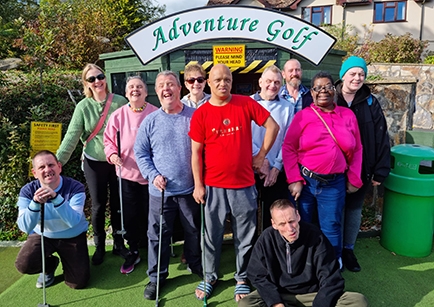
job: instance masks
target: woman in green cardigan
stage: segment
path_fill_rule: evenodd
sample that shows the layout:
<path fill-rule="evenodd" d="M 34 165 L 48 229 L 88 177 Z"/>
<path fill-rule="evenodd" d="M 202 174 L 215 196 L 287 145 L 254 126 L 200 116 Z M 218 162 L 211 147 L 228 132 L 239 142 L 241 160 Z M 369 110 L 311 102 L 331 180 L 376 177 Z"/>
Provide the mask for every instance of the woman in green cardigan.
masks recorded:
<path fill-rule="evenodd" d="M 104 152 L 103 137 L 104 129 L 111 113 L 128 102 L 125 97 L 114 94 L 110 94 L 108 88 L 104 72 L 99 66 L 92 64 L 87 64 L 82 73 L 82 81 L 86 97 L 77 104 L 70 122 L 65 136 L 57 152 L 58 159 L 64 166 L 68 161 L 80 140 L 83 144 L 83 168 L 92 203 L 91 223 L 93 227 L 96 250 L 92 258 L 92 264 L 97 265 L 102 264 L 105 253 L 105 241 L 106 237 L 105 226 L 105 215 L 108 196 L 110 196 L 109 202 L 111 215 L 111 222 L 114 240 L 113 253 L 125 257 L 128 251 L 125 247 L 123 237 L 117 232 L 121 229 L 120 204 L 118 186 L 115 166 L 108 163 Z M 99 120 L 103 113 L 106 103 L 110 104 L 103 126 L 97 127 Z M 93 138 L 89 139 L 90 134 L 99 129 Z"/>

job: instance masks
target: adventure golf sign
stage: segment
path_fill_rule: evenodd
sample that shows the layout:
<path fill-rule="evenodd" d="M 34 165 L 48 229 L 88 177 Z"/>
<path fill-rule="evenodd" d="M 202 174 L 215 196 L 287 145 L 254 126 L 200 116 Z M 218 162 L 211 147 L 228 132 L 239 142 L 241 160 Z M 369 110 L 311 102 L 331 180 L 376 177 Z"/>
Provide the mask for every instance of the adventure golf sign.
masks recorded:
<path fill-rule="evenodd" d="M 211 6 L 189 10 L 173 14 L 145 26 L 127 36 L 126 40 L 141 61 L 143 65 L 163 55 L 187 45 L 204 41 L 222 39 L 232 39 L 236 45 L 237 39 L 258 41 L 268 43 L 297 54 L 316 65 L 318 65 L 335 43 L 335 39 L 326 32 L 309 23 L 287 14 L 277 11 L 256 7 L 235 5 L 237 6 Z"/>

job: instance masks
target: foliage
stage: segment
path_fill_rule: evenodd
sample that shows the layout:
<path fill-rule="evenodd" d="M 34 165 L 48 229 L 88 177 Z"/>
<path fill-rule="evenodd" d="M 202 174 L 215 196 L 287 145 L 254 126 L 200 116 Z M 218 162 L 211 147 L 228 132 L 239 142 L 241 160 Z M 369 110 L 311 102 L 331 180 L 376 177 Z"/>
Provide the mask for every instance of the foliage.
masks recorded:
<path fill-rule="evenodd" d="M 35 1 L 29 0 L 28 1 L 22 0 L 19 1 L 15 0 L 2 0 L 0 8 L 0 58 L 13 57 L 19 57 L 21 53 L 18 48 L 13 47 L 13 43 L 16 38 L 20 36 L 20 30 L 26 19 L 27 20 L 31 20 L 37 18 L 37 11 L 39 7 Z"/>
<path fill-rule="evenodd" d="M 434 64 L 434 55 L 430 55 L 426 57 L 423 62 L 425 64 Z"/>
<path fill-rule="evenodd" d="M 357 32 L 353 35 L 350 33 L 354 33 L 354 26 L 340 23 L 335 25 L 323 25 L 324 30 L 337 39 L 337 40 L 333 48 L 338 50 L 342 50 L 347 52 L 347 56 L 354 54 L 358 46 L 359 37 Z"/>
<path fill-rule="evenodd" d="M 16 202 L 19 191 L 26 181 L 28 172 L 28 166 L 29 148 L 24 144 L 28 144 L 29 132 L 25 124 L 15 125 L 10 122 L 6 118 L 2 117 L 1 122 L 1 134 L 0 139 L 2 144 L 0 146 L 0 163 L 2 167 L 0 170 L 0 199 L 2 206 L 0 206 L 0 221 L 2 221 L 0 225 L 0 240 L 6 240 L 17 239 L 20 235 L 18 228 L 16 224 L 17 212 Z"/>
<path fill-rule="evenodd" d="M 27 53 L 23 60 L 32 67 L 42 67 L 42 63 L 51 67 L 61 67 L 80 69 L 88 62 L 97 62 L 100 54 L 125 49 L 124 37 L 137 28 L 157 18 L 161 17 L 164 12 L 164 7 L 153 6 L 151 1 L 131 0 L 101 0 L 97 1 L 79 0 L 41 0 L 40 7 L 40 13 L 37 20 L 27 21 L 22 30 L 24 35 L 15 41 L 15 45 Z"/>
<path fill-rule="evenodd" d="M 377 42 L 371 42 L 369 50 L 369 57 L 368 62 L 387 63 L 421 63 L 422 59 L 422 54 L 428 45 L 428 41 L 424 41 L 413 38 L 411 34 L 407 33 L 398 36 L 387 33 L 383 39 Z"/>
<path fill-rule="evenodd" d="M 354 33 L 354 26 L 350 25 L 336 24 L 338 25 L 324 26 L 324 30 L 336 38 L 337 41 L 333 48 L 348 52 L 345 58 L 353 55 L 359 56 L 365 59 L 367 63 L 377 62 L 378 63 L 421 63 L 423 53 L 428 46 L 428 42 L 413 38 L 409 32 L 402 35 L 398 35 L 386 34 L 384 38 L 377 42 L 372 39 L 374 31 L 374 25 L 363 25 L 363 38 L 359 39 L 359 33 Z"/>
<path fill-rule="evenodd" d="M 73 112 L 74 103 L 70 100 L 67 89 L 80 89 L 80 72 L 74 71 L 63 71 L 55 70 L 42 74 L 42 87 L 41 83 L 41 75 L 37 72 L 26 73 L 21 71 L 7 71 L 8 86 L 0 87 L 0 194 L 0 222 L 0 240 L 10 240 L 17 239 L 22 236 L 16 225 L 17 211 L 16 205 L 19 189 L 31 179 L 28 177 L 30 148 L 29 144 L 30 134 L 30 121 L 58 122 L 62 123 L 63 132 L 65 132 Z M 81 146 L 78 146 L 68 164 L 63 167 L 63 174 L 84 182 L 84 177 L 80 167 L 80 160 Z"/>

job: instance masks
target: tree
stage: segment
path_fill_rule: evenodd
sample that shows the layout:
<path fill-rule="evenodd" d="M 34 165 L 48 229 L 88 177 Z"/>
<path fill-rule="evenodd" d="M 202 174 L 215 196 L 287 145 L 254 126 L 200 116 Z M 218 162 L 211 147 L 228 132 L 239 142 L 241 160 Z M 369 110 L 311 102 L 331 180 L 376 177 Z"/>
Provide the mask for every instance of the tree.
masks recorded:
<path fill-rule="evenodd" d="M 354 53 L 358 46 L 359 37 L 357 32 L 353 35 L 350 33 L 354 32 L 354 26 L 347 24 L 340 23 L 335 25 L 323 25 L 324 30 L 334 37 L 336 38 L 336 42 L 333 48 L 336 49 L 346 51 L 348 56 Z"/>
<path fill-rule="evenodd" d="M 0 58 L 13 57 L 19 57 L 21 53 L 18 48 L 14 48 L 13 43 L 16 38 L 20 36 L 20 29 L 25 21 L 37 18 L 37 11 L 39 7 L 35 1 L 15 0 L 2 0 L 2 3 L 0 7 Z"/>
<path fill-rule="evenodd" d="M 27 22 L 23 30 L 23 36 L 16 41 L 16 45 L 26 51 L 27 55 L 24 59 L 30 66 L 34 66 L 38 61 L 38 57 L 42 57 L 43 62 L 51 66 L 62 66 L 68 68 L 76 68 L 81 69 L 87 62 L 97 62 L 99 54 L 109 52 L 123 50 L 126 46 L 124 40 L 125 36 L 139 27 L 146 24 L 163 15 L 165 7 L 155 6 L 148 0 L 144 2 L 140 0 L 101 0 L 97 1 L 79 0 L 41 0 L 40 11 L 37 21 Z"/>

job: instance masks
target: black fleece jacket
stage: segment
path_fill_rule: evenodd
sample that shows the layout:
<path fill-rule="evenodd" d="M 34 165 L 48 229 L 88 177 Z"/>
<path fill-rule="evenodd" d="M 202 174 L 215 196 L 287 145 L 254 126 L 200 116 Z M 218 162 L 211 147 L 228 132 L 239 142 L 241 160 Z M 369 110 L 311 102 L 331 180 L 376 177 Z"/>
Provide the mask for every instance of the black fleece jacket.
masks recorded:
<path fill-rule="evenodd" d="M 257 290 L 267 306 L 283 302 L 280 293 L 303 294 L 318 292 L 313 302 L 313 306 L 322 307 L 335 306 L 338 300 L 344 291 L 344 280 L 340 274 L 339 265 L 335 257 L 333 248 L 328 240 L 315 225 L 300 221 L 300 236 L 294 243 L 290 244 L 282 237 L 278 231 L 271 227 L 267 228 L 258 239 L 253 249 L 247 270 L 248 277 L 252 284 Z M 287 247 L 290 251 L 287 257 Z"/>
<path fill-rule="evenodd" d="M 361 140 L 363 148 L 362 175 L 361 179 L 365 184 L 369 183 L 372 179 L 378 182 L 382 183 L 388 175 L 391 167 L 390 162 L 390 142 L 388 133 L 386 120 L 379 102 L 376 97 L 372 95 L 368 86 L 364 84 L 357 92 L 350 108 L 354 113 L 357 119 L 361 136 Z M 337 105 L 347 107 L 349 106 L 343 97 L 342 92 L 342 81 L 338 80 L 335 84 L 337 96 Z"/>

